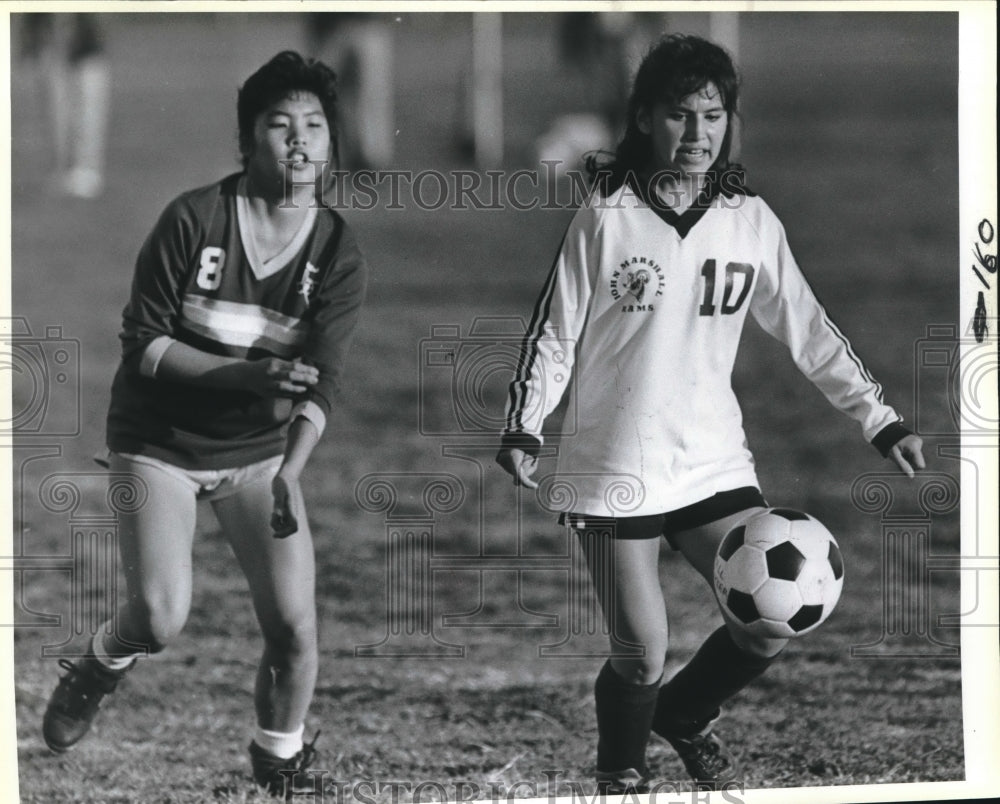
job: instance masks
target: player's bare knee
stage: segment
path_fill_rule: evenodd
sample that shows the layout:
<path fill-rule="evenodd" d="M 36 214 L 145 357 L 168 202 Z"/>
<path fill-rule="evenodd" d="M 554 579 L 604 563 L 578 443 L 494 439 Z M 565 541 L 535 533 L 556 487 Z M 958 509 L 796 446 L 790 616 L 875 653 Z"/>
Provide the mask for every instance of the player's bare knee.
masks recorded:
<path fill-rule="evenodd" d="M 189 609 L 187 603 L 164 599 L 149 599 L 132 603 L 130 613 L 134 624 L 138 631 L 137 638 L 152 653 L 161 652 L 182 630 L 186 622 Z"/>
<path fill-rule="evenodd" d="M 317 649 L 317 634 L 315 617 L 309 616 L 304 616 L 296 619 L 289 619 L 267 625 L 264 629 L 264 639 L 270 652 L 285 656 L 300 656 L 315 653 Z"/>
<path fill-rule="evenodd" d="M 643 685 L 652 684 L 662 677 L 664 665 L 663 651 L 656 655 L 647 650 L 646 655 L 639 657 L 616 657 L 611 659 L 611 664 L 617 675 L 630 684 Z"/>
<path fill-rule="evenodd" d="M 161 651 L 180 634 L 186 621 L 186 608 L 183 612 L 173 611 L 162 611 L 152 618 L 149 624 L 150 650 L 155 653 Z"/>

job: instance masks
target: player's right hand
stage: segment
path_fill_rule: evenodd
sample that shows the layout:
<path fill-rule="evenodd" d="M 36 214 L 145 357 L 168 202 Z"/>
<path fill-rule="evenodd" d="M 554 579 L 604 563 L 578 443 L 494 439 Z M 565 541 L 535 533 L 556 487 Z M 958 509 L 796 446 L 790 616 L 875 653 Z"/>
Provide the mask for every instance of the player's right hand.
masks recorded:
<path fill-rule="evenodd" d="M 512 475 L 514 484 L 533 489 L 538 488 L 539 483 L 530 478 L 537 468 L 537 458 L 517 448 L 501 448 L 496 457 L 496 462 L 506 471 Z"/>
<path fill-rule="evenodd" d="M 275 538 L 284 539 L 298 531 L 298 521 L 293 511 L 294 504 L 292 487 L 298 485 L 298 480 L 286 477 L 279 470 L 272 482 L 272 489 L 273 505 L 270 523 Z"/>
<path fill-rule="evenodd" d="M 318 382 L 319 376 L 318 370 L 298 359 L 286 360 L 270 357 L 248 362 L 246 376 L 248 389 L 263 396 L 272 396 L 284 394 L 298 394 L 307 390 Z"/>

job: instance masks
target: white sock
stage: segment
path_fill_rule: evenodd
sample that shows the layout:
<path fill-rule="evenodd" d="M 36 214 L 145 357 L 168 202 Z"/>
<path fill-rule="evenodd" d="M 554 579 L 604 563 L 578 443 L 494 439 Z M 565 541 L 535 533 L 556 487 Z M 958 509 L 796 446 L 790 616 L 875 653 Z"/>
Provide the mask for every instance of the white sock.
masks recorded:
<path fill-rule="evenodd" d="M 253 741 L 261 748 L 283 759 L 287 759 L 296 755 L 303 747 L 304 723 L 295 731 L 286 733 L 266 730 L 258 726 L 255 731 Z"/>
<path fill-rule="evenodd" d="M 100 664 L 110 669 L 118 671 L 123 670 L 130 665 L 134 658 L 140 654 L 134 653 L 129 655 L 110 657 L 107 651 L 104 642 L 109 630 L 111 621 L 104 623 L 93 638 L 91 644 L 91 650 L 94 656 Z"/>

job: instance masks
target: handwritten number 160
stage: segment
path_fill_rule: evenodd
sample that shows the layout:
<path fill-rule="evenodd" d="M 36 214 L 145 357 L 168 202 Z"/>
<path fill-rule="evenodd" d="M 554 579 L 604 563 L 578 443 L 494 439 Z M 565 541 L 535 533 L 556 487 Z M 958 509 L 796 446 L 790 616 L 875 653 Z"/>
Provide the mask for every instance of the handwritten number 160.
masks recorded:
<path fill-rule="evenodd" d="M 991 245 L 995 234 L 994 228 L 990 221 L 984 218 L 979 224 L 978 231 L 980 242 L 975 245 L 974 254 L 980 266 L 973 265 L 972 269 L 985 287 L 990 290 L 989 284 L 979 269 L 979 266 L 992 275 L 997 272 L 996 255 L 983 254 L 982 245 Z M 973 330 L 977 343 L 982 343 L 988 333 L 987 318 L 987 311 L 983 292 L 979 290 L 977 303 L 973 318 Z"/>
<path fill-rule="evenodd" d="M 979 267 L 973 264 L 972 268 L 980 280 L 987 289 L 991 287 L 979 269 L 981 267 L 991 274 L 996 273 L 997 267 L 996 262 L 997 258 L 995 254 L 984 254 L 982 250 L 982 245 L 987 245 L 991 244 L 994 238 L 994 228 L 988 219 L 983 219 L 978 226 L 978 233 L 981 242 L 975 245 L 974 253 L 979 264 Z"/>

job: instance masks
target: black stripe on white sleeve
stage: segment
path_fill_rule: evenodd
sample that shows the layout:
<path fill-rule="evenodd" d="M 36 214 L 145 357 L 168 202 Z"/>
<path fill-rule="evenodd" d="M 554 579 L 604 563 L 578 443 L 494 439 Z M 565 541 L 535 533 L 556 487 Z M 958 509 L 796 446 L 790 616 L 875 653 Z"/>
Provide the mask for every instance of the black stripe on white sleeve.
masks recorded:
<path fill-rule="evenodd" d="M 557 281 L 557 268 L 566 240 L 565 235 L 549 272 L 546 282 L 534 308 L 531 320 L 525 334 L 514 378 L 509 387 L 509 408 L 504 430 L 509 433 L 523 432 L 523 422 L 522 417 L 527 388 L 538 357 L 538 344 L 544 332 L 551 310 L 551 306 Z"/>

